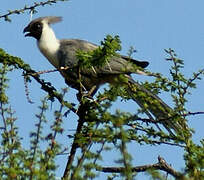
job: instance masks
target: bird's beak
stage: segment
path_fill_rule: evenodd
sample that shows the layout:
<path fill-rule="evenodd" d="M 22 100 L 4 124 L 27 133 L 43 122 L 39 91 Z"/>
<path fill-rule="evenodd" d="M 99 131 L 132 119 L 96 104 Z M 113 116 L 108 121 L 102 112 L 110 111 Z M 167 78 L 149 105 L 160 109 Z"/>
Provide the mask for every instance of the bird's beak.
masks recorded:
<path fill-rule="evenodd" d="M 30 31 L 30 27 L 28 26 L 24 28 L 23 33 L 26 33 L 27 31 L 27 34 L 25 34 L 25 37 L 30 36 L 32 36 L 32 33 Z"/>

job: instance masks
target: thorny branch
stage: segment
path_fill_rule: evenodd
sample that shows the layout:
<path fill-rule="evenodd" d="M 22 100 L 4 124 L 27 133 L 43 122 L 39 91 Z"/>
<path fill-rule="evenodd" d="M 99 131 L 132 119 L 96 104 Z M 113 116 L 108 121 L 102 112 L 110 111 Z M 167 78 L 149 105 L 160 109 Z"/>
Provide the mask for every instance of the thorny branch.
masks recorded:
<path fill-rule="evenodd" d="M 64 180 L 68 178 L 69 178 L 75 155 L 76 155 L 76 152 L 79 147 L 83 149 L 81 150 L 85 152 L 83 153 L 86 153 L 87 152 L 83 150 L 85 150 L 89 147 L 90 148 L 92 144 L 91 142 L 82 147 L 81 143 L 80 146 L 78 142 L 78 141 L 80 137 L 80 134 L 82 130 L 84 123 L 86 119 L 85 118 L 90 107 L 89 103 L 85 101 L 83 101 L 83 95 L 80 100 L 80 105 L 78 109 L 77 114 L 79 118 L 76 132 L 74 136 L 74 138 L 70 153 L 63 176 L 62 180 L 63 179 Z M 81 166 L 80 165 L 84 160 L 84 156 L 85 154 L 83 154 L 81 158 L 80 160 L 79 158 L 79 164 L 77 165 Z M 75 174 L 75 172 L 74 171 L 71 175 L 71 179 L 73 179 Z"/>
<path fill-rule="evenodd" d="M 72 106 L 74 105 L 69 103 L 68 102 L 63 100 L 62 96 L 58 93 L 57 92 L 55 88 L 50 84 L 52 83 L 48 83 L 41 79 L 39 77 L 36 73 L 35 71 L 27 71 L 25 75 L 28 75 L 34 78 L 41 86 L 41 88 L 49 94 L 49 96 L 53 98 L 53 97 L 57 99 L 60 103 L 64 105 L 75 113 L 76 113 L 76 109 Z"/>
<path fill-rule="evenodd" d="M 184 86 L 184 90 L 183 88 L 184 92 L 182 93 L 186 93 L 188 88 L 189 88 L 192 83 L 199 78 L 200 75 L 204 73 L 204 69 L 203 69 L 198 72 L 199 73 L 194 74 L 194 77 L 189 79 L 185 88 Z"/>
<path fill-rule="evenodd" d="M 77 129 L 75 135 L 72 146 L 69 157 L 68 156 L 68 161 L 64 172 L 63 179 L 67 179 L 69 177 L 72 164 L 73 164 L 74 159 L 77 149 L 79 146 L 77 140 L 78 142 L 78 136 L 80 133 L 82 129 L 84 122 L 84 118 L 83 120 L 84 115 L 81 115 L 86 112 L 84 108 L 86 108 L 86 106 L 82 103 L 79 107 L 78 113 L 79 117 Z"/>
<path fill-rule="evenodd" d="M 73 173 L 71 175 L 70 180 L 75 180 L 76 178 L 75 177 L 77 172 L 80 168 L 85 160 L 85 156 L 88 151 L 89 151 L 93 144 L 91 141 L 90 142 L 82 147 L 82 153 L 81 151 L 82 154 L 80 158 L 78 160 L 77 165 L 73 171 Z M 85 179 L 87 178 L 85 177 L 84 177 Z"/>
<path fill-rule="evenodd" d="M 0 19 L 3 18 L 4 18 L 5 21 L 9 21 L 10 23 L 11 19 L 10 20 L 9 16 L 15 14 L 20 14 L 25 12 L 26 11 L 35 12 L 35 8 L 39 7 L 40 6 L 51 5 L 58 2 L 59 1 L 68 1 L 66 0 L 46 0 L 48 1 L 44 1 L 37 3 L 38 2 L 34 2 L 34 5 L 28 6 L 25 5 L 25 7 L 17 10 L 8 10 L 8 13 L 4 14 L 5 15 L 0 15 Z"/>
<path fill-rule="evenodd" d="M 31 104 L 35 103 L 30 99 L 29 94 L 28 83 L 26 79 L 26 76 L 24 76 L 24 80 L 25 92 L 27 100 L 30 104 Z"/>
<path fill-rule="evenodd" d="M 131 117 L 131 119 L 135 119 L 137 121 L 141 121 L 143 122 L 156 124 L 161 123 L 165 121 L 167 121 L 171 119 L 176 117 L 178 115 L 176 114 L 172 116 L 170 116 L 167 118 L 154 119 L 152 118 L 141 118 L 136 115 L 137 116 Z M 204 114 L 204 111 L 199 111 L 197 112 L 188 112 L 183 114 L 182 116 L 185 117 L 189 116 L 194 115 Z"/>
<path fill-rule="evenodd" d="M 194 115 L 204 114 L 204 112 L 202 111 L 198 112 L 189 112 L 183 115 L 183 116 L 187 116 Z"/>
<path fill-rule="evenodd" d="M 4 112 L 4 106 L 3 108 L 4 104 L 2 100 L 0 102 L 0 114 L 2 118 L 4 127 L 3 128 L 6 133 L 7 131 L 7 127 L 6 118 Z M 3 70 L 0 77 L 0 94 L 3 94 L 3 85 L 2 87 L 3 83 L 4 79 L 3 81 L 4 77 L 3 79 L 3 74 L 7 72 L 6 71 L 4 68 Z"/>
<path fill-rule="evenodd" d="M 180 179 L 185 176 L 182 173 L 178 172 L 171 167 L 161 156 L 158 156 L 158 163 L 154 164 L 139 166 L 134 167 L 131 169 L 133 173 L 134 172 L 144 172 L 148 170 L 160 170 L 164 171 L 169 174 L 176 178 L 176 179 Z M 102 167 L 102 169 L 97 170 L 105 173 L 120 173 L 124 171 L 124 167 Z"/>

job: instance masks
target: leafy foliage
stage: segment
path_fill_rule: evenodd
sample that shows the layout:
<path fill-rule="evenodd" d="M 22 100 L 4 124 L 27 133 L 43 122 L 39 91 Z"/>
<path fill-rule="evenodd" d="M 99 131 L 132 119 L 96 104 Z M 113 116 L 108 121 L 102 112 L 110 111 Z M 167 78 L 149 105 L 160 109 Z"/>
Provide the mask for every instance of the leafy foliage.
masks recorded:
<path fill-rule="evenodd" d="M 198 146 L 192 139 L 193 130 L 187 126 L 188 116 L 201 114 L 204 112 L 193 113 L 185 106 L 192 88 L 196 88 L 196 81 L 201 79 L 204 73 L 204 70 L 193 73 L 191 77 L 185 77 L 181 70 L 184 68 L 184 61 L 178 58 L 174 50 L 171 49 L 165 50 L 167 55 L 166 62 L 171 63 L 171 67 L 169 73 L 169 78 L 157 73 L 146 72 L 155 77 L 155 79 L 152 83 L 146 82 L 140 83 L 153 94 L 158 94 L 164 92 L 171 98 L 174 105 L 172 110 L 166 112 L 166 116 L 162 118 L 152 118 L 152 116 L 147 114 L 147 109 L 166 111 L 157 100 L 155 103 L 148 95 L 150 95 L 137 86 L 132 87 L 135 91 L 134 95 L 129 95 L 128 90 L 129 86 L 119 84 L 111 85 L 100 92 L 91 100 L 85 96 L 78 97 L 79 102 L 78 107 L 70 100 L 67 100 L 65 96 L 68 92 L 66 88 L 59 91 L 50 83 L 40 78 L 40 73 L 35 71 L 20 58 L 10 55 L 0 48 L 0 120 L 1 126 L 0 145 L 0 174 L 3 179 L 56 179 L 55 174 L 58 168 L 55 161 L 56 157 L 60 155 L 68 156 L 68 162 L 66 157 L 65 159 L 66 167 L 62 176 L 65 179 L 93 179 L 99 176 L 100 172 L 109 173 L 108 179 L 114 179 L 120 177 L 127 179 L 133 179 L 139 172 L 145 172 L 153 179 L 167 179 L 161 171 L 166 173 L 177 179 L 203 179 L 204 157 L 204 140 L 202 140 Z M 18 121 L 10 104 L 7 92 L 9 85 L 8 72 L 12 73 L 14 69 L 22 70 L 26 83 L 34 83 L 35 81 L 41 85 L 41 89 L 48 94 L 41 100 L 41 104 L 38 108 L 38 113 L 33 119 L 36 123 L 30 135 L 30 147 L 24 147 L 23 140 L 19 135 L 19 130 L 16 122 Z M 139 166 L 133 164 L 134 157 L 128 147 L 133 142 L 141 146 L 150 145 L 154 146 L 164 144 L 181 148 L 185 151 L 184 158 L 186 166 L 184 172 L 179 172 L 175 170 L 162 158 L 158 156 L 158 163 Z M 121 49 L 120 40 L 118 36 L 112 37 L 108 35 L 96 50 L 89 52 L 78 51 L 77 56 L 79 60 L 80 68 L 101 67 L 108 63 L 111 57 L 116 56 Z M 78 124 L 74 135 L 68 134 L 68 139 L 73 141 L 71 148 L 65 147 L 57 139 L 58 135 L 66 136 L 64 132 L 66 131 L 68 127 L 62 127 L 64 119 L 72 118 L 70 111 L 78 117 Z M 135 109 L 135 112 L 130 112 L 119 109 L 112 111 L 112 106 L 119 100 L 127 103 L 135 97 L 140 98 L 144 103 L 144 107 Z M 117 150 L 121 155 L 113 163 L 117 167 L 104 167 L 104 153 Z M 182 132 L 172 134 L 159 125 L 169 121 L 176 123 L 182 126 Z M 54 109 L 54 114 L 50 117 L 48 101 L 54 101 L 58 99 L 59 109 Z M 126 82 L 125 76 L 121 76 L 117 81 Z M 131 48 L 128 55 L 129 57 L 135 50 Z M 48 128 L 47 121 L 52 122 Z"/>
<path fill-rule="evenodd" d="M 111 57 L 115 56 L 119 56 L 118 55 L 116 52 L 116 51 L 120 51 L 121 49 L 119 36 L 115 36 L 114 38 L 109 35 L 108 34 L 104 40 L 105 41 L 101 41 L 101 46 L 94 50 L 89 52 L 85 52 L 81 50 L 78 51 L 76 55 L 79 60 L 79 64 L 82 66 L 80 67 L 87 68 L 92 66 L 97 67 L 101 67 L 105 65 L 105 63 L 108 63 Z"/>

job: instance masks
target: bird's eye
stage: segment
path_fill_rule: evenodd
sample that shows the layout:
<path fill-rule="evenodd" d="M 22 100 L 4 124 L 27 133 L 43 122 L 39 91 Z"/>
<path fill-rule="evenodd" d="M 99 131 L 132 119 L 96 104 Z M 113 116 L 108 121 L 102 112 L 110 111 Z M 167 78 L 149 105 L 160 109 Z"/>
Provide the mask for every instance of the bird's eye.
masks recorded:
<path fill-rule="evenodd" d="M 33 27 L 34 27 L 35 30 L 37 30 L 41 29 L 41 24 L 39 23 L 35 23 Z"/>

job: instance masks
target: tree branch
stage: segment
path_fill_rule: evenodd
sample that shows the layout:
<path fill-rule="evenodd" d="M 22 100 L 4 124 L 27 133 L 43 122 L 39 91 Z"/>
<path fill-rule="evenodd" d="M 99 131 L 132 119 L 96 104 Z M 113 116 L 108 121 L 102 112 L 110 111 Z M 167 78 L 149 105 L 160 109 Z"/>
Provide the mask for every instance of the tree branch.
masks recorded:
<path fill-rule="evenodd" d="M 39 73 L 31 69 L 31 68 L 28 64 L 24 63 L 24 62 L 21 58 L 10 55 L 0 48 L 0 64 L 4 64 L 9 66 L 13 66 L 15 69 L 19 69 L 23 70 L 23 74 L 24 78 L 26 76 L 29 78 L 28 76 L 30 76 L 36 80 L 41 86 L 41 90 L 42 89 L 46 92 L 47 92 L 50 97 L 50 100 L 52 97 L 52 101 L 55 98 L 62 104 L 75 113 L 76 113 L 76 109 L 74 107 L 75 104 L 64 101 L 61 94 L 57 92 L 50 82 L 45 82 L 42 78 L 41 80 L 39 74 L 41 74 L 43 72 L 50 72 L 48 71 L 40 71 Z M 51 70 L 53 72 L 57 70 Z"/>
<path fill-rule="evenodd" d="M 181 173 L 175 170 L 160 156 L 158 156 L 158 163 L 154 164 L 139 166 L 134 167 L 131 169 L 133 173 L 134 172 L 144 172 L 148 170 L 160 170 L 164 171 L 169 174 L 178 179 L 182 178 L 183 177 L 185 176 Z M 106 173 L 119 173 L 123 172 L 125 168 L 123 167 L 101 167 L 103 168 L 97 171 L 100 171 Z"/>
<path fill-rule="evenodd" d="M 24 12 L 29 10 L 30 11 L 34 11 L 35 9 L 36 8 L 40 6 L 51 5 L 58 2 L 59 1 L 68 1 L 66 0 L 48 0 L 44 2 L 43 1 L 38 3 L 36 2 L 33 3 L 35 4 L 28 7 L 25 5 L 25 7 L 17 10 L 8 10 L 8 13 L 4 14 L 5 15 L 0 15 L 0 19 L 3 18 L 4 18 L 5 21 L 9 21 L 10 23 L 11 19 L 9 17 L 10 15 L 15 14 L 19 14 L 24 13 Z"/>
<path fill-rule="evenodd" d="M 204 112 L 202 111 L 200 112 L 190 112 L 183 114 L 184 118 L 186 116 L 195 115 L 204 114 Z"/>
<path fill-rule="evenodd" d="M 71 167 L 73 164 L 74 159 L 77 149 L 79 146 L 78 141 L 79 137 L 78 136 L 80 133 L 82 129 L 84 122 L 85 113 L 86 113 L 88 107 L 86 103 L 83 103 L 81 102 L 78 110 L 77 113 L 79 117 L 77 128 L 74 138 L 72 146 L 70 153 L 63 176 L 63 179 L 67 179 L 69 177 L 71 169 Z"/>

